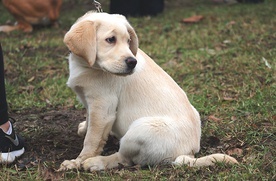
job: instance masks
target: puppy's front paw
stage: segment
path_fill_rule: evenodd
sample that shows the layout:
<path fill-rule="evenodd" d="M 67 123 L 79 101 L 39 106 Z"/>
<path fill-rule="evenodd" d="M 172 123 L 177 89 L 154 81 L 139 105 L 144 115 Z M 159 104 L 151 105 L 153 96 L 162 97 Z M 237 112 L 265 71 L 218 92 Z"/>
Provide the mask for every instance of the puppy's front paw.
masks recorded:
<path fill-rule="evenodd" d="M 65 171 L 75 169 L 79 169 L 81 164 L 80 163 L 80 162 L 77 158 L 76 160 L 74 159 L 70 160 L 66 160 L 61 164 L 59 169 L 57 170 L 60 171 Z"/>
<path fill-rule="evenodd" d="M 84 169 L 85 170 L 89 170 L 90 172 L 94 171 L 103 170 L 107 167 L 106 166 L 103 162 L 101 158 L 101 156 L 96 156 L 98 157 L 94 157 L 86 159 L 82 164 L 82 166 Z"/>

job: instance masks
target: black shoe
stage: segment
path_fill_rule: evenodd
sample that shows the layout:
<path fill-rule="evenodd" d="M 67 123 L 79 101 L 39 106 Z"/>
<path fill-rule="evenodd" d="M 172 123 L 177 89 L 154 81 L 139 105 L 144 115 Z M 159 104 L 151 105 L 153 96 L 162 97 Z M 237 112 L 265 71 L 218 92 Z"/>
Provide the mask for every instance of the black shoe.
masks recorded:
<path fill-rule="evenodd" d="M 12 128 L 12 132 L 11 135 L 7 135 L 1 128 L 0 131 L 0 163 L 10 163 L 14 162 L 16 158 L 21 156 L 24 152 L 25 151 L 24 147 L 24 143 L 23 139 L 19 136 L 15 134 L 15 131 L 11 123 Z"/>

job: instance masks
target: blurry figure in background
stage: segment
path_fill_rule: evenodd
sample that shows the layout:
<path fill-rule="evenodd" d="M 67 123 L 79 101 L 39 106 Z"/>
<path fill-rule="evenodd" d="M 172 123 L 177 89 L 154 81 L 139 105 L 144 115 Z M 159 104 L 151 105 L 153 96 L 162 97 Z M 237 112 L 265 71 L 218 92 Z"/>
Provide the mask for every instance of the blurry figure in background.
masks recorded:
<path fill-rule="evenodd" d="M 159 13 L 163 12 L 164 6 L 164 0 L 111 0 L 110 5 L 110 13 L 113 14 L 121 14 L 125 16 L 154 16 L 158 14 Z"/>
<path fill-rule="evenodd" d="M 9 32 L 15 30 L 21 30 L 24 32 L 32 32 L 33 28 L 32 25 L 51 25 L 58 26 L 57 22 L 59 15 L 60 9 L 62 4 L 62 0 L 2 0 L 4 7 L 6 7 L 9 12 L 13 15 L 17 22 L 12 26 L 10 25 L 6 25 L 0 26 L 0 32 Z"/>

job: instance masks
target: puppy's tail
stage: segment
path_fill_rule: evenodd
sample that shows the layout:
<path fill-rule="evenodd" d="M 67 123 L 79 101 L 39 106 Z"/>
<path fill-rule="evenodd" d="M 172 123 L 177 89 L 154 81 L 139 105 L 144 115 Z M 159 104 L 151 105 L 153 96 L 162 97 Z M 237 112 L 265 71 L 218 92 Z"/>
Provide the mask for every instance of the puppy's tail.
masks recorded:
<path fill-rule="evenodd" d="M 190 156 L 184 155 L 178 156 L 174 162 L 172 163 L 175 165 L 187 165 L 191 167 L 196 167 L 209 166 L 213 165 L 217 162 L 222 162 L 232 164 L 238 164 L 238 161 L 234 158 L 225 154 L 212 154 L 210 155 L 198 158 L 194 158 Z"/>

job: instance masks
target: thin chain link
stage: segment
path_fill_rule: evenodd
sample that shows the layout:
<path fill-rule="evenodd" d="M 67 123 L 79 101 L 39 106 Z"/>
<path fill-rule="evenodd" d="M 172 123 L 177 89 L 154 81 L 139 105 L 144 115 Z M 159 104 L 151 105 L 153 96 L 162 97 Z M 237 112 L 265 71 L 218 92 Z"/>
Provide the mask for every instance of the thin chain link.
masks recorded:
<path fill-rule="evenodd" d="M 95 0 L 93 0 L 93 3 L 94 5 L 97 10 L 97 12 L 103 12 L 102 8 L 101 7 L 101 3 L 100 3 Z"/>

